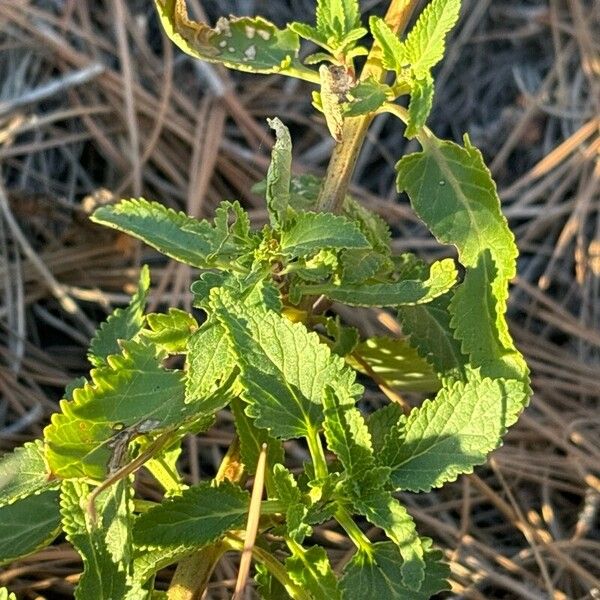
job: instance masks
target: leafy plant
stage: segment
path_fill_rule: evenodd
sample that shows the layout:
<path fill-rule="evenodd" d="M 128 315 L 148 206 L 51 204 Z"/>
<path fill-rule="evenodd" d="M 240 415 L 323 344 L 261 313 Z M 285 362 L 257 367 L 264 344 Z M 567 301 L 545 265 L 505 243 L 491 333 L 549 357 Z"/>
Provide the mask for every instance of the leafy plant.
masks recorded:
<path fill-rule="evenodd" d="M 256 587 L 264 599 L 423 599 L 447 588 L 448 569 L 430 540 L 419 535 L 413 519 L 396 496 L 399 491 L 428 492 L 482 464 L 527 404 L 530 393 L 527 366 L 512 342 L 505 319 L 508 285 L 515 272 L 517 250 L 484 159 L 465 136 L 464 145 L 438 139 L 425 125 L 434 93 L 433 67 L 443 58 L 446 36 L 458 19 L 460 0 L 431 0 L 406 36 L 404 32 L 417 1 L 393 0 L 385 18 L 370 17 L 371 50 L 360 44 L 369 31 L 362 24 L 357 0 L 318 0 L 315 24 L 293 23 L 281 29 L 260 17 L 220 19 L 215 28 L 189 20 L 184 0 L 155 0 L 162 23 L 170 38 L 188 54 L 235 69 L 301 78 L 317 86 L 313 99 L 337 142 L 325 177 L 292 176 L 292 144 L 288 130 L 278 118 L 268 121 L 277 136 L 266 180 L 257 186 L 264 194 L 271 222 L 256 232 L 239 203 L 222 202 L 212 222 L 197 220 L 140 198 L 97 209 L 92 220 L 135 236 L 170 257 L 199 270 L 192 288 L 197 314 L 177 310 L 147 314 L 145 307 L 151 279 L 147 267 L 142 270 L 138 289 L 127 307 L 117 309 L 96 332 L 89 349 L 90 375 L 70 384 L 42 439 L 25 445 L 0 461 L 0 563 L 7 563 L 51 543 L 61 530 L 83 558 L 84 571 L 77 588 L 76 598 L 159 599 L 153 583 L 157 570 L 178 562 L 168 599 L 201 597 L 216 562 L 227 551 L 243 551 L 242 567 L 250 554 L 256 566 Z M 408 194 L 415 212 L 441 243 L 456 246 L 462 275 L 452 258 L 427 264 L 412 254 L 392 254 L 388 226 L 347 194 L 348 181 L 370 120 L 385 111 L 398 117 L 423 149 L 398 160 L 397 189 Z M 190 487 L 184 483 L 176 464 L 183 437 L 210 429 L 219 410 L 231 410 L 236 436 L 216 478 Z M 405 337 L 365 339 L 327 311 L 336 302 L 350 306 L 383 307 L 395 310 Z M 324 522 L 337 523 L 357 549 L 340 573 L 334 570 L 324 549 L 311 536 L 314 527 Z M 165 491 L 162 503 L 137 499 L 132 486 L 133 474 L 144 465 Z M 357 374 L 373 380 L 392 401 L 368 416 L 357 407 L 363 390 Z M 300 474 L 286 468 L 285 440 L 302 440 L 310 457 Z M 402 391 L 427 392 L 432 398 L 411 409 L 401 402 Z M 303 61 L 298 58 L 301 38 L 321 48 Z M 362 530 L 366 521 L 382 531 L 375 543 Z M 183 368 L 167 368 L 167 358 L 183 356 Z M 366 55 L 366 62 L 358 75 L 355 58 Z M 253 497 L 245 487 L 250 476 L 255 476 Z M 408 109 L 395 101 L 408 94 Z M 247 573 L 241 566 L 240 588 Z"/>

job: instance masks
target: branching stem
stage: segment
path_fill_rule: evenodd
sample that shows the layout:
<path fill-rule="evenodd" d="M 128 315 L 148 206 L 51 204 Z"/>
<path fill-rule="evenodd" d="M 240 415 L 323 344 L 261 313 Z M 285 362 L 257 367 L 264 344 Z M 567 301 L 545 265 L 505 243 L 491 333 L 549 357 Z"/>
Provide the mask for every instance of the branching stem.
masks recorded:
<path fill-rule="evenodd" d="M 335 146 L 320 193 L 317 205 L 317 209 L 324 212 L 340 213 L 344 199 L 366 134 L 374 115 L 367 114 L 345 119 L 340 142 Z M 419 0 L 392 0 L 385 16 L 385 21 L 393 31 L 400 33 L 404 31 L 412 14 L 419 3 Z M 385 71 L 381 62 L 381 51 L 378 44 L 374 43 L 361 74 L 361 80 L 372 78 L 380 82 L 385 78 Z"/>

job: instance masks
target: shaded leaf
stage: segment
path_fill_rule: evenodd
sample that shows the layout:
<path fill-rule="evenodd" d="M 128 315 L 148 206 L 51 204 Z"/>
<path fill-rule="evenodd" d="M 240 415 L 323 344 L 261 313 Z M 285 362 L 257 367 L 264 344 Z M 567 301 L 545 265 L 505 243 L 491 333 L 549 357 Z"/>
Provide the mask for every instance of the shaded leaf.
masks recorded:
<path fill-rule="evenodd" d="M 442 553 L 431 549 L 430 541 L 424 544 L 425 576 L 421 589 L 417 591 L 408 588 L 404 583 L 401 576 L 402 564 L 398 559 L 398 552 L 394 544 L 387 542 L 373 544 L 373 555 L 369 556 L 358 552 L 346 567 L 341 581 L 342 599 L 347 600 L 353 600 L 357 598 L 384 598 L 388 600 L 427 600 L 440 591 L 451 589 L 446 579 L 450 576 L 449 568 L 440 561 Z"/>
<path fill-rule="evenodd" d="M 48 490 L 37 494 L 24 497 L 0 508 L 0 566 L 12 562 L 17 559 L 28 555 L 50 544 L 57 536 L 60 530 L 59 495 L 58 490 Z"/>
<path fill-rule="evenodd" d="M 184 546 L 189 545 L 197 547 L 216 541 L 230 530 L 244 527 L 249 505 L 249 494 L 237 486 L 226 481 L 216 486 L 204 483 L 185 489 L 180 496 L 164 500 L 161 504 L 139 516 L 134 525 L 133 532 L 135 544 L 139 547 L 154 548 L 168 546 Z"/>
<path fill-rule="evenodd" d="M 409 104 L 409 119 L 405 134 L 407 138 L 411 139 L 416 136 L 425 124 L 432 108 L 434 93 L 434 83 L 431 75 L 427 75 L 422 79 L 414 79 L 411 84 L 411 96 Z"/>
<path fill-rule="evenodd" d="M 449 291 L 456 282 L 457 272 L 453 259 L 445 259 L 432 263 L 428 280 L 414 279 L 405 279 L 397 282 L 383 283 L 367 283 L 356 285 L 344 284 L 336 285 L 332 283 L 305 285 L 300 287 L 302 295 L 317 295 L 322 294 L 333 300 L 353 306 L 376 306 L 383 307 L 426 303 Z"/>
<path fill-rule="evenodd" d="M 388 95 L 392 94 L 392 89 L 388 86 L 378 82 L 372 78 L 360 82 L 350 90 L 349 101 L 344 108 L 344 116 L 349 117 L 353 117 L 374 112 L 387 100 Z"/>
<path fill-rule="evenodd" d="M 328 213 L 319 213 L 307 212 L 298 215 L 288 229 L 281 233 L 281 252 L 292 257 L 301 257 L 316 253 L 325 248 L 369 248 L 369 242 L 357 226 L 346 218 Z"/>

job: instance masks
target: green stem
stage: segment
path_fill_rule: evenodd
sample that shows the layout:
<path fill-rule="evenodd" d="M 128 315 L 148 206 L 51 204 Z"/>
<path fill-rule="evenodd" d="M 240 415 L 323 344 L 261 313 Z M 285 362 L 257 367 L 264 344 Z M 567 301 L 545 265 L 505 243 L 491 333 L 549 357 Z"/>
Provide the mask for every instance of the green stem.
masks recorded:
<path fill-rule="evenodd" d="M 373 552 L 372 543 L 366 536 L 354 521 L 349 513 L 343 506 L 339 506 L 335 513 L 334 517 L 343 528 L 359 550 L 372 557 Z"/>
<path fill-rule="evenodd" d="M 311 430 L 309 434 L 306 437 L 309 450 L 314 467 L 315 473 L 317 479 L 323 479 L 327 477 L 328 473 L 327 463 L 320 436 L 317 430 Z"/>
<path fill-rule="evenodd" d="M 167 593 L 168 600 L 200 600 L 205 591 L 211 575 L 216 565 L 227 548 L 221 541 L 205 546 L 179 562 Z M 240 457 L 240 451 L 239 440 L 236 435 L 224 458 L 214 481 L 222 481 L 226 480 L 237 483 L 245 478 L 245 472 Z"/>
<path fill-rule="evenodd" d="M 363 143 L 369 126 L 375 114 L 372 113 L 345 119 L 341 136 L 341 141 L 335 146 L 319 196 L 317 203 L 317 210 L 324 212 L 330 212 L 337 213 L 341 212 L 349 184 Z M 399 34 L 404 31 L 413 12 L 420 0 L 391 0 L 389 7 L 384 19 L 393 31 Z M 386 73 L 381 61 L 381 50 L 376 42 L 371 49 L 361 75 L 361 80 L 372 78 L 381 83 L 384 79 Z"/>
<path fill-rule="evenodd" d="M 302 588 L 296 585 L 290 578 L 284 565 L 274 556 L 269 552 L 255 545 L 252 550 L 253 557 L 258 561 L 265 565 L 271 574 L 284 586 L 286 590 L 294 600 L 312 600 L 312 596 Z M 231 550 L 243 551 L 244 545 L 243 541 L 231 535 L 229 535 L 224 539 Z"/>

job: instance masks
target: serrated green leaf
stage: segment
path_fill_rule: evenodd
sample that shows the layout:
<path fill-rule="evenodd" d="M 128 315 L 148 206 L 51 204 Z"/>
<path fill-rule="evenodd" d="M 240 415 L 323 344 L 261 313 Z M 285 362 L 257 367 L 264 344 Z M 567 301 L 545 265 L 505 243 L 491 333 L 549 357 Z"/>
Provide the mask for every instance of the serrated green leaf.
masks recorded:
<path fill-rule="evenodd" d="M 422 12 L 414 26 L 407 36 L 404 45 L 406 56 L 410 62 L 412 71 L 418 79 L 422 78 L 444 57 L 446 36 L 456 23 L 460 12 L 461 0 L 432 0 Z"/>
<path fill-rule="evenodd" d="M 437 391 L 440 386 L 440 382 L 429 363 L 419 356 L 418 352 L 403 339 L 386 337 L 373 337 L 362 342 L 354 349 L 354 354 L 347 357 L 347 362 L 360 372 L 370 376 L 373 372 L 378 379 L 382 380 L 390 387 L 400 390 L 423 391 Z"/>
<path fill-rule="evenodd" d="M 523 360 L 515 349 L 504 317 L 508 292 L 508 283 L 515 275 L 517 250 L 513 236 L 500 209 L 500 204 L 495 185 L 479 151 L 469 144 L 468 138 L 464 148 L 453 143 L 432 139 L 427 141 L 423 152 L 405 156 L 397 165 L 399 191 L 408 191 L 414 209 L 440 242 L 453 244 L 458 248 L 460 261 L 467 267 L 465 281 L 455 294 L 450 304 L 451 324 L 462 344 L 462 351 L 471 356 L 471 360 L 479 367 L 490 361 L 501 366 L 502 375 L 521 379 L 526 377 L 527 369 Z M 488 298 L 483 312 L 477 312 L 481 307 L 481 297 L 466 293 L 470 289 L 477 289 Z M 490 331 L 490 326 L 496 330 L 484 338 L 472 334 L 476 331 Z M 480 339 L 487 339 L 489 343 L 485 349 Z M 488 287 L 484 290 L 485 285 L 484 278 L 488 278 Z M 497 270 L 492 277 L 492 269 Z"/>
<path fill-rule="evenodd" d="M 189 416 L 184 401 L 184 386 L 182 373 L 162 368 L 152 348 L 136 342 L 123 343 L 123 354 L 108 357 L 106 366 L 91 370 L 91 381 L 73 392 L 73 401 L 61 400 L 60 405 L 61 412 L 53 414 L 50 425 L 44 430 L 46 446 L 46 457 L 52 473 L 63 478 L 86 477 L 96 480 L 103 480 L 109 471 L 109 463 L 117 450 L 117 442 L 125 443 L 139 431 L 160 430 L 183 422 Z"/>
<path fill-rule="evenodd" d="M 396 501 L 386 489 L 389 475 L 388 468 L 377 464 L 373 451 L 371 435 L 363 417 L 353 404 L 344 399 L 338 399 L 329 388 L 324 397 L 325 416 L 324 429 L 329 449 L 337 455 L 345 470 L 344 490 L 354 509 L 375 525 L 382 528 L 397 545 L 403 560 L 402 575 L 406 585 L 413 589 L 418 589 L 422 581 L 424 568 L 422 547 L 414 522 L 403 507 Z"/>
<path fill-rule="evenodd" d="M 190 20 L 187 13 L 185 0 L 154 0 L 165 31 L 172 41 L 187 54 L 211 63 L 220 63 L 229 68 L 253 73 L 278 73 L 299 76 L 310 77 L 313 73 L 301 65 L 297 59 L 299 40 L 297 34 L 289 29 L 279 29 L 270 22 L 261 17 L 220 18 L 214 29 L 203 23 Z"/>
<path fill-rule="evenodd" d="M 445 259 L 432 263 L 428 279 L 424 281 L 419 279 L 409 280 L 407 279 L 390 283 L 366 283 L 359 285 L 342 284 L 338 285 L 330 283 L 301 286 L 302 295 L 317 295 L 322 294 L 333 300 L 353 306 L 376 306 L 381 307 L 420 304 L 429 302 L 450 290 L 456 282 L 457 272 L 453 259 Z"/>
<path fill-rule="evenodd" d="M 98 522 L 94 523 L 83 507 L 83 500 L 91 493 L 88 485 L 76 480 L 64 480 L 61 490 L 61 510 L 64 530 L 68 540 L 83 558 L 84 570 L 76 589 L 75 598 L 81 600 L 92 598 L 100 600 L 108 600 L 119 598 L 126 600 L 145 600 L 148 594 L 134 578 L 132 556 L 131 526 L 133 521 L 132 512 L 132 488 L 129 478 L 119 482 L 100 495 L 96 502 Z"/>
<path fill-rule="evenodd" d="M 185 311 L 175 308 L 169 308 L 169 312 L 165 314 L 159 313 L 151 313 L 146 316 L 147 325 L 149 329 L 143 332 L 143 337 L 159 348 L 170 354 L 175 354 L 187 352 L 187 343 L 190 336 L 197 330 L 198 325 L 194 317 Z"/>
<path fill-rule="evenodd" d="M 281 233 L 281 252 L 292 257 L 304 257 L 318 252 L 324 248 L 369 248 L 369 242 L 357 226 L 346 218 L 328 213 L 319 213 L 307 212 L 298 215 L 288 229 Z"/>
<path fill-rule="evenodd" d="M 355 406 L 352 398 L 345 397 L 337 398 L 332 389 L 327 387 L 323 400 L 324 408 L 324 421 L 323 425 L 328 447 L 339 459 L 347 473 L 348 489 L 354 497 L 360 497 L 367 479 L 371 484 L 373 472 L 377 470 L 371 442 L 371 437 L 363 416 Z M 385 468 L 379 470 L 377 475 L 380 479 L 379 486 L 385 485 L 388 473 Z"/>
<path fill-rule="evenodd" d="M 302 38 L 312 42 L 319 46 L 329 49 L 327 35 L 321 32 L 316 28 L 308 24 L 299 22 L 293 22 L 287 27 Z M 334 58 L 328 55 L 326 55 L 330 58 Z"/>
<path fill-rule="evenodd" d="M 216 541 L 231 529 L 237 529 L 244 526 L 249 506 L 249 494 L 237 486 L 228 482 L 224 482 L 216 486 L 204 483 L 185 489 L 180 496 L 164 500 L 161 504 L 138 517 L 133 528 L 134 541 L 138 547 L 154 548 L 168 546 L 192 545 L 197 547 Z"/>
<path fill-rule="evenodd" d="M 401 576 L 402 563 L 398 559 L 397 549 L 391 542 L 381 542 L 373 545 L 373 556 L 371 557 L 359 552 L 346 567 L 341 582 L 342 600 L 354 600 L 358 598 L 379 598 L 389 600 L 427 600 L 437 593 L 450 588 L 446 579 L 450 576 L 450 571 L 446 565 L 440 562 L 442 552 L 431 550 L 429 541 L 425 546 L 425 576 L 423 584 L 419 592 L 408 588 L 404 583 Z"/>
<path fill-rule="evenodd" d="M 286 570 L 292 581 L 310 593 L 315 600 L 325 599 L 330 600 L 342 600 L 337 579 L 333 571 L 328 557 L 324 549 L 318 546 L 313 546 L 307 549 L 296 543 L 291 545 L 292 555 L 285 562 Z"/>
<path fill-rule="evenodd" d="M 343 205 L 343 215 L 356 224 L 368 240 L 373 249 L 385 256 L 389 256 L 391 252 L 390 248 L 391 236 L 390 228 L 384 219 L 372 211 L 363 206 L 360 202 L 350 196 L 346 196 Z"/>
<path fill-rule="evenodd" d="M 422 586 L 425 575 L 425 568 L 423 544 L 417 532 L 416 524 L 405 508 L 388 491 L 370 485 L 353 503 L 356 511 L 362 514 L 374 525 L 381 528 L 396 545 L 402 558 L 402 565 L 400 569 L 403 583 L 412 590 L 418 591 Z"/>
<path fill-rule="evenodd" d="M 293 542 L 301 544 L 306 536 L 312 535 L 312 528 L 305 522 L 308 512 L 308 508 L 304 501 L 304 497 L 292 473 L 281 464 L 274 464 L 272 468 L 272 477 L 275 496 L 273 496 L 286 506 L 286 527 L 287 533 Z"/>
<path fill-rule="evenodd" d="M 40 439 L 35 441 L 26 443 L 23 447 L 16 448 L 13 452 L 3 455 L 0 461 L 0 507 L 13 503 L 28 496 L 34 495 L 57 486 L 57 482 L 53 481 L 45 461 L 43 444 Z"/>
<path fill-rule="evenodd" d="M 221 406 L 221 401 L 217 396 L 225 396 L 218 394 L 220 390 L 225 393 L 224 387 L 231 378 L 235 367 L 234 361 L 230 351 L 225 329 L 214 319 L 210 319 L 189 338 L 187 352 L 186 403 L 195 402 L 200 404 L 199 408 L 208 413 L 217 411 Z"/>
<path fill-rule="evenodd" d="M 359 5 L 357 0 L 318 0 L 316 10 L 316 19 L 317 29 L 321 35 L 327 38 L 332 38 L 332 41 L 341 41 L 350 32 L 360 26 L 360 14 Z"/>
<path fill-rule="evenodd" d="M 292 162 L 292 143 L 289 131 L 285 125 L 277 118 L 267 120 L 269 126 L 276 131 L 276 141 L 273 147 L 266 182 L 266 200 L 272 227 L 279 225 L 284 226 L 290 199 L 291 174 Z"/>
<path fill-rule="evenodd" d="M 37 494 L 24 497 L 8 505 L 0 507 L 0 566 L 30 554 L 50 544 L 57 536 L 60 530 L 59 495 L 58 490 L 48 490 Z"/>
<path fill-rule="evenodd" d="M 120 353 L 119 340 L 127 340 L 133 338 L 141 329 L 144 323 L 144 311 L 150 283 L 150 275 L 148 266 L 144 265 L 140 273 L 138 289 L 131 299 L 129 305 L 125 308 L 117 308 L 99 328 L 91 341 L 88 353 L 88 359 L 96 368 L 104 365 L 109 355 Z"/>
<path fill-rule="evenodd" d="M 432 108 L 434 93 L 434 81 L 429 73 L 421 79 L 413 79 L 411 86 L 411 96 L 409 104 L 409 119 L 405 134 L 407 138 L 411 139 L 416 136 L 425 124 Z"/>
<path fill-rule="evenodd" d="M 440 297 L 427 304 L 399 307 L 398 312 L 403 332 L 409 336 L 409 342 L 426 361 L 430 364 L 441 379 L 464 379 L 464 368 L 469 358 L 462 354 L 460 343 L 454 336 L 450 323 L 449 303 L 453 293 Z"/>
<path fill-rule="evenodd" d="M 372 78 L 360 82 L 350 90 L 349 101 L 344 108 L 344 116 L 349 117 L 354 117 L 374 112 L 385 102 L 392 91 L 387 85 L 380 83 Z"/>
<path fill-rule="evenodd" d="M 399 74 L 402 70 L 410 61 L 407 51 L 404 45 L 397 36 L 381 17 L 371 16 L 369 22 L 371 32 L 382 52 L 382 63 L 385 70 L 394 71 Z"/>
<path fill-rule="evenodd" d="M 371 437 L 375 455 L 379 455 L 384 446 L 386 436 L 394 429 L 394 433 L 398 438 L 398 443 L 402 436 L 399 423 L 404 417 L 403 409 L 398 403 L 390 402 L 369 415 L 367 424 Z"/>
<path fill-rule="evenodd" d="M 205 220 L 200 221 L 168 208 L 158 202 L 149 202 L 144 199 L 123 200 L 115 205 L 99 207 L 90 217 L 92 221 L 123 231 L 145 242 L 164 254 L 183 263 L 202 268 L 209 268 L 212 264 L 209 258 L 216 250 L 218 243 L 214 228 Z"/>
<path fill-rule="evenodd" d="M 458 380 L 450 389 L 442 389 L 433 401 L 427 400 L 421 407 L 413 409 L 407 419 L 400 423 L 400 433 L 392 428 L 380 457 L 382 463 L 392 468 L 391 479 L 396 489 L 415 491 L 428 491 L 449 481 L 454 481 L 459 474 L 472 472 L 474 466 L 484 463 L 488 453 L 499 446 L 506 429 L 515 422 L 523 406 L 524 383 L 517 381 L 481 379 L 471 373 L 471 379 L 465 383 Z"/>
<path fill-rule="evenodd" d="M 309 333 L 303 323 L 293 323 L 272 311 L 266 312 L 245 307 L 224 292 L 214 297 L 213 304 L 215 315 L 226 329 L 241 372 L 240 379 L 243 390 L 241 396 L 248 405 L 246 411 L 258 427 L 269 429 L 272 435 L 281 439 L 300 437 L 319 429 L 322 418 L 321 403 L 325 385 L 331 385 L 354 396 L 361 388 L 354 385 L 354 373 L 344 366 L 341 358 L 331 354 L 327 346 L 321 343 L 316 333 Z"/>

